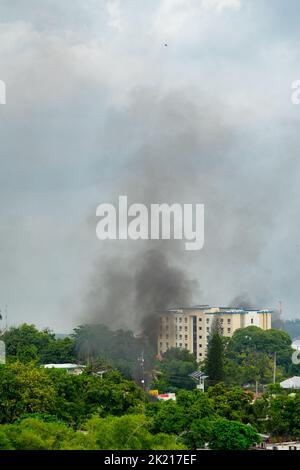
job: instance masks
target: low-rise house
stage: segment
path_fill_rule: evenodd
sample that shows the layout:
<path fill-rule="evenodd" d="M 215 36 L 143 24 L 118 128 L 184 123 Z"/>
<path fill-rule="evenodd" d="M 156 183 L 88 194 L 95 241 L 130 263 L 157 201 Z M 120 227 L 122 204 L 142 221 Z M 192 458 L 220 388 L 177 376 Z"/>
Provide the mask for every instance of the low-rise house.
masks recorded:
<path fill-rule="evenodd" d="M 83 371 L 86 366 L 84 365 L 76 364 L 67 363 L 63 364 L 46 364 L 42 366 L 45 368 L 50 369 L 52 368 L 66 370 L 69 374 L 76 375 L 80 375 Z"/>
<path fill-rule="evenodd" d="M 298 376 L 294 376 L 294 377 L 287 379 L 281 382 L 280 381 L 280 386 L 285 389 L 300 389 L 300 377 Z"/>
<path fill-rule="evenodd" d="M 266 444 L 266 445 L 265 449 L 268 450 L 289 450 L 287 451 L 296 450 L 300 450 L 300 441 L 295 441 L 297 442 L 288 442 L 272 443 Z"/>

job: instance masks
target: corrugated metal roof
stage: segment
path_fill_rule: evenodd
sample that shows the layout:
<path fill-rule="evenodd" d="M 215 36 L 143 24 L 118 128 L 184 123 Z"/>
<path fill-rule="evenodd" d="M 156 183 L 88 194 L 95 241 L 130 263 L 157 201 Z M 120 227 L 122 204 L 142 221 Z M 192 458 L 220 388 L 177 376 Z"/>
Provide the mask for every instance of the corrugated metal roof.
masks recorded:
<path fill-rule="evenodd" d="M 300 389 L 300 377 L 298 376 L 294 376 L 294 377 L 287 379 L 279 383 L 282 388 L 289 389 Z"/>

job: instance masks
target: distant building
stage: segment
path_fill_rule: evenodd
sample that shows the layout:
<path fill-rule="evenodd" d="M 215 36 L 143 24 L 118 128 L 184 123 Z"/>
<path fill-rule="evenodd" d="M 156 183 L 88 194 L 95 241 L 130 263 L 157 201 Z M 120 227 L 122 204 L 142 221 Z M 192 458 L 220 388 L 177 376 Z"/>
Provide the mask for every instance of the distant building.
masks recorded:
<path fill-rule="evenodd" d="M 168 310 L 159 312 L 158 353 L 161 354 L 174 347 L 185 349 L 192 353 L 194 353 L 198 361 L 203 360 L 206 355 L 209 338 L 214 320 L 218 320 L 221 330 L 222 335 L 230 338 L 237 329 L 252 326 L 256 326 L 266 330 L 271 329 L 271 317 L 272 311 L 267 309 L 260 310 L 239 308 L 216 307 L 212 307 L 208 305 L 200 305 L 189 308 L 181 308 Z"/>
<path fill-rule="evenodd" d="M 266 444 L 264 448 L 266 450 L 286 450 L 290 451 L 295 450 L 300 450 L 300 442 L 298 441 L 292 441 L 290 442 L 270 443 Z"/>
<path fill-rule="evenodd" d="M 287 379 L 281 382 L 280 381 L 280 386 L 285 389 L 300 389 L 300 377 L 298 376 L 294 376 L 294 377 Z"/>
<path fill-rule="evenodd" d="M 174 393 L 165 393 L 161 394 L 158 394 L 157 396 L 158 400 L 167 401 L 167 400 L 171 400 L 176 401 L 176 394 Z"/>
<path fill-rule="evenodd" d="M 298 337 L 299 338 L 295 338 L 292 343 L 291 346 L 294 350 L 300 351 L 300 338 Z"/>
<path fill-rule="evenodd" d="M 42 366 L 45 368 L 53 368 L 57 369 L 66 370 L 69 374 L 76 375 L 80 375 L 83 371 L 86 366 L 77 364 L 66 363 L 64 364 L 46 364 Z"/>

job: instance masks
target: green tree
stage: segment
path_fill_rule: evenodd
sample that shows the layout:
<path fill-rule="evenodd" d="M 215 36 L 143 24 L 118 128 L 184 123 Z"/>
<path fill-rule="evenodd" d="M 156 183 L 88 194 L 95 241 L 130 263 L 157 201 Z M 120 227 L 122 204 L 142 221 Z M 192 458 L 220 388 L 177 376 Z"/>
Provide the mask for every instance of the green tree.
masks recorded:
<path fill-rule="evenodd" d="M 61 339 L 52 339 L 40 352 L 40 359 L 42 364 L 53 363 L 77 363 L 77 360 L 75 348 L 75 340 L 69 337 Z"/>
<path fill-rule="evenodd" d="M 217 415 L 231 420 L 235 420 L 248 423 L 252 413 L 252 405 L 254 396 L 252 392 L 248 392 L 237 386 L 229 388 L 227 388 L 222 384 L 218 384 L 208 389 L 208 395 L 212 401 L 214 410 Z"/>
<path fill-rule="evenodd" d="M 56 339 L 54 334 L 47 329 L 40 331 L 33 325 L 24 324 L 18 327 L 13 327 L 6 331 L 0 338 L 6 343 L 6 352 L 8 361 L 18 361 L 25 363 L 35 361 L 43 364 L 48 363 L 56 363 L 73 362 L 76 360 L 75 347 L 75 342 L 72 338 Z"/>
<path fill-rule="evenodd" d="M 106 450 L 140 450 L 144 449 L 155 450 L 168 450 L 185 449 L 184 445 L 176 442 L 176 437 L 160 433 L 153 435 L 150 431 L 150 421 L 143 415 L 126 415 L 121 417 L 109 417 L 105 418 L 93 417 L 86 423 L 85 428 L 89 435 L 93 436 L 97 449 Z"/>
<path fill-rule="evenodd" d="M 249 425 L 245 425 L 235 421 L 230 421 L 224 418 L 220 418 L 214 422 L 212 427 L 211 436 L 209 443 L 209 447 L 214 450 L 247 450 L 254 445 L 260 442 L 260 437 L 256 431 Z"/>
<path fill-rule="evenodd" d="M 74 337 L 76 352 L 79 360 L 89 363 L 100 359 L 109 363 L 114 367 L 119 369 L 122 374 L 128 378 L 135 378 L 138 374 L 140 368 L 138 359 L 144 351 L 144 367 L 146 371 L 151 368 L 154 351 L 145 339 L 135 337 L 132 331 L 118 330 L 114 331 L 103 325 L 97 324 L 95 325 L 82 325 L 74 329 L 73 339 Z"/>
<path fill-rule="evenodd" d="M 192 421 L 189 431 L 182 436 L 182 439 L 189 449 L 199 449 L 204 448 L 205 444 L 209 442 L 211 438 L 214 421 L 210 418 L 206 418 L 200 419 L 196 419 Z"/>
<path fill-rule="evenodd" d="M 12 443 L 4 431 L 0 430 L 0 450 L 14 450 L 13 444 Z"/>
<path fill-rule="evenodd" d="M 160 392 L 173 392 L 179 389 L 193 390 L 196 384 L 194 379 L 190 378 L 191 373 L 198 369 L 198 365 L 194 355 L 190 353 L 186 350 L 182 350 L 178 348 L 171 348 L 163 354 L 162 359 L 155 364 L 155 374 L 156 378 L 153 383 L 153 388 L 158 388 Z"/>
<path fill-rule="evenodd" d="M 111 371 L 104 374 L 103 378 L 94 375 L 82 374 L 77 376 L 68 374 L 65 370 L 47 369 L 30 364 L 13 363 L 0 366 L 0 423 L 10 423 L 22 416 L 32 413 L 46 413 L 54 416 L 74 426 L 78 426 L 93 414 L 97 413 L 105 416 L 109 414 L 120 415 L 131 412 L 141 411 L 144 405 L 145 398 L 141 389 L 137 387 L 133 381 L 126 379 L 117 371 Z"/>
<path fill-rule="evenodd" d="M 46 370 L 38 368 L 31 364 L 27 364 L 13 363 L 13 364 L 0 366 L 0 397 L 1 402 L 0 411 L 0 423 L 13 421 L 18 417 L 26 413 L 43 412 L 47 412 L 54 400 L 55 389 L 51 380 Z"/>
<path fill-rule="evenodd" d="M 22 362 L 29 362 L 33 360 L 39 359 L 39 352 L 55 338 L 47 329 L 41 332 L 33 325 L 24 324 L 18 327 L 13 327 L 6 331 L 0 338 L 6 343 L 6 353 L 8 359 L 19 360 Z"/>
<path fill-rule="evenodd" d="M 198 391 L 182 391 L 177 392 L 177 398 L 176 402 L 171 400 L 153 403 L 147 406 L 147 415 L 152 418 L 152 429 L 156 432 L 161 431 L 167 433 L 173 433 L 177 435 L 188 432 L 193 421 L 198 419 L 202 419 L 208 417 L 212 418 L 216 416 L 213 407 L 213 402 L 205 393 Z"/>
<path fill-rule="evenodd" d="M 284 437 L 287 439 L 298 439 L 300 436 L 300 394 L 298 393 L 294 395 L 277 395 L 269 397 L 268 400 L 266 430 L 274 436 L 279 436 Z"/>
<path fill-rule="evenodd" d="M 84 436 L 80 436 L 82 433 L 77 432 L 63 423 L 58 421 L 44 421 L 43 419 L 39 419 L 35 418 L 27 418 L 14 424 L 1 426 L 0 430 L 5 436 L 11 446 L 17 450 L 60 450 L 68 448 L 82 448 L 82 446 L 76 445 L 79 436 L 85 441 L 84 448 L 89 448 L 90 447 L 89 439 Z"/>
<path fill-rule="evenodd" d="M 224 381 L 224 344 L 221 336 L 219 332 L 219 328 L 217 323 L 215 323 L 212 328 L 212 332 L 211 337 L 209 341 L 208 348 L 207 357 L 205 361 L 205 369 L 210 384 L 213 385 Z"/>

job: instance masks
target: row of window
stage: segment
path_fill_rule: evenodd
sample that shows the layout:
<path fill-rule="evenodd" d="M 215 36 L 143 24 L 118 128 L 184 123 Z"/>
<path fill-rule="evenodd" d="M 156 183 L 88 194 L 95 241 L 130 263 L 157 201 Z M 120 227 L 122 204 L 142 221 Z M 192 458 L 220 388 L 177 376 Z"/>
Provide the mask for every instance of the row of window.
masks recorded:
<path fill-rule="evenodd" d="M 165 317 L 161 317 L 160 319 L 161 323 L 162 323 L 164 319 L 167 324 L 169 321 L 169 317 L 167 316 Z M 176 324 L 177 322 L 182 323 L 182 318 L 180 317 L 176 317 L 175 320 Z M 206 323 L 209 324 L 210 322 L 210 318 L 206 318 Z M 186 323 L 188 322 L 188 318 L 185 317 L 184 320 L 185 324 Z M 224 319 L 223 318 L 219 318 L 220 322 L 223 323 L 224 321 Z M 228 324 L 231 323 L 231 319 L 227 319 L 227 322 Z M 201 322 L 202 322 L 202 318 L 198 318 L 198 321 Z M 253 322 L 253 319 L 252 320 Z"/>
<path fill-rule="evenodd" d="M 182 338 L 182 334 L 177 335 L 177 334 L 175 336 L 177 340 L 178 336 L 180 340 Z M 227 329 L 227 333 L 231 333 L 231 329 L 229 326 Z M 210 329 L 208 326 L 206 329 L 207 334 L 208 333 L 210 333 Z M 167 333 L 166 332 L 165 336 L 168 340 L 169 337 L 169 334 Z M 224 334 L 224 328 L 222 328 L 221 331 L 222 334 Z M 163 335 L 161 330 L 160 333 L 160 337 L 164 336 Z M 185 339 L 188 339 L 188 335 L 185 335 Z M 202 335 L 199 335 L 199 339 L 202 339 Z"/>
<path fill-rule="evenodd" d="M 163 345 L 163 344 L 164 343 L 160 342 L 160 354 L 163 354 L 163 349 L 162 351 Z M 176 343 L 176 347 L 180 347 L 181 348 L 183 347 L 183 343 L 179 342 L 181 343 Z M 202 357 L 203 355 L 203 353 L 202 352 L 198 352 L 198 357 Z M 185 350 L 186 349 L 188 349 L 188 345 L 186 342 L 184 345 Z M 167 350 L 169 348 L 169 344 L 167 341 L 166 346 Z M 202 348 L 202 346 L 203 345 L 199 344 L 199 348 Z"/>
<path fill-rule="evenodd" d="M 178 339 L 182 339 L 182 335 L 181 334 L 177 335 L 176 333 L 175 338 Z M 231 333 L 231 328 L 229 327 L 228 326 L 227 331 L 228 334 Z M 166 334 L 165 337 L 167 339 L 169 339 L 169 334 Z M 185 340 L 188 340 L 188 335 L 185 335 Z M 210 331 L 210 329 L 208 328 L 206 328 L 208 334 Z M 224 328 L 222 328 L 221 333 L 224 334 Z M 160 338 L 164 337 L 163 336 L 161 331 L 160 334 Z M 202 339 L 202 335 L 199 335 L 199 339 Z M 209 338 L 209 334 L 207 337 L 207 341 Z"/>

